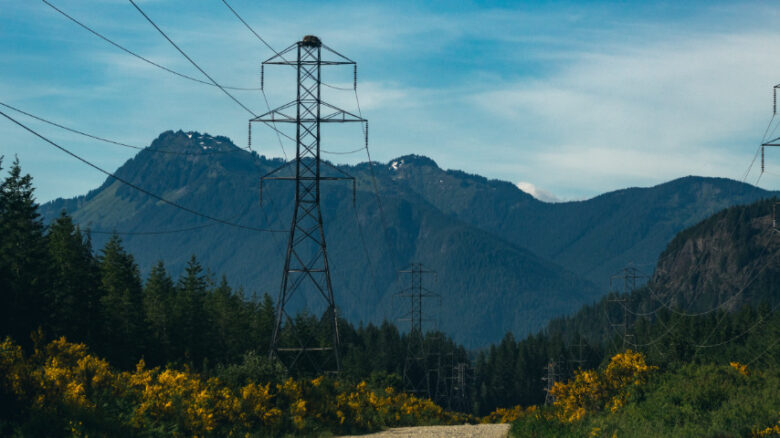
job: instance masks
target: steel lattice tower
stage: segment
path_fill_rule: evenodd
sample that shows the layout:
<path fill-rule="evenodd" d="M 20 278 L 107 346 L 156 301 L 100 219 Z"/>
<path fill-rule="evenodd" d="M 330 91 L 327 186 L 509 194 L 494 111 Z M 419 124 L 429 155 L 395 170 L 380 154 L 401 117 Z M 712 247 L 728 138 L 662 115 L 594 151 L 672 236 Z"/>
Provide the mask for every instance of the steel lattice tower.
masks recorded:
<path fill-rule="evenodd" d="M 409 300 L 410 305 L 409 312 L 402 316 L 398 321 L 406 321 L 410 322 L 410 328 L 403 374 L 404 390 L 407 392 L 420 394 L 431 399 L 434 392 L 438 392 L 438 383 L 431 387 L 430 375 L 431 371 L 428 366 L 428 352 L 425 348 L 423 326 L 423 322 L 432 321 L 423 317 L 423 298 L 440 298 L 440 296 L 424 286 L 424 275 L 436 275 L 435 271 L 428 269 L 420 263 L 414 263 L 407 269 L 398 272 L 402 274 L 409 274 L 410 278 L 409 286 L 396 293 L 395 297 Z M 438 367 L 435 376 L 438 380 Z"/>
<path fill-rule="evenodd" d="M 556 361 L 551 360 L 544 368 L 546 372 L 546 376 L 541 378 L 545 383 L 545 388 L 544 390 L 546 394 L 545 399 L 545 404 L 548 405 L 555 403 L 555 397 L 552 392 L 558 377 L 557 369 L 557 365 Z"/>
<path fill-rule="evenodd" d="M 295 100 L 274 110 L 250 120 L 250 130 L 252 122 L 295 124 L 296 158 L 261 178 L 261 200 L 263 180 L 295 180 L 295 203 L 288 240 L 274 327 L 268 356 L 279 358 L 288 368 L 306 372 L 340 371 L 338 320 L 329 267 L 320 201 L 320 181 L 352 179 L 354 191 L 354 178 L 320 160 L 321 123 L 368 122 L 363 118 L 321 101 L 321 66 L 348 65 L 356 66 L 355 62 L 324 45 L 317 37 L 309 35 L 263 62 L 263 77 L 265 65 L 292 65 L 297 73 L 297 96 Z M 318 327 L 300 327 L 287 310 L 295 296 L 305 311 L 311 308 L 324 309 L 319 316 Z M 280 171 L 294 165 L 296 176 L 274 176 Z M 323 165 L 340 173 L 342 177 L 322 175 Z"/>
<path fill-rule="evenodd" d="M 613 302 L 620 303 L 622 307 L 622 323 L 617 324 L 611 323 L 613 328 L 622 328 L 623 350 L 627 349 L 632 342 L 628 340 L 635 335 L 629 334 L 628 313 L 628 308 L 627 301 L 629 294 L 637 288 L 638 281 L 646 281 L 649 277 L 632 266 L 628 266 L 619 273 L 610 277 L 610 294 L 616 294 L 607 300 Z M 622 282 L 622 291 L 620 288 Z"/>

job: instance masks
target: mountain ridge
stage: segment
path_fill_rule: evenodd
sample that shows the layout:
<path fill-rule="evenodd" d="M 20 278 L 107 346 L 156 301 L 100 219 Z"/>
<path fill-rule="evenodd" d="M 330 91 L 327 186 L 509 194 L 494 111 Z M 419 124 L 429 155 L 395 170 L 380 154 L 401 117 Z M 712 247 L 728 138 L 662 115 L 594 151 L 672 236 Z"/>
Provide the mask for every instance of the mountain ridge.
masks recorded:
<path fill-rule="evenodd" d="M 396 317 L 400 311 L 391 296 L 403 285 L 395 272 L 411 262 L 422 262 L 440 272 L 437 289 L 444 292 L 440 328 L 468 346 L 477 347 L 499 339 L 508 329 L 520 336 L 540 329 L 550 318 L 570 312 L 599 298 L 605 291 L 547 250 L 546 254 L 506 230 L 519 217 L 548 227 L 549 209 L 559 205 L 536 200 L 511 183 L 455 170 L 443 171 L 430 157 L 407 155 L 370 169 L 368 163 L 335 167 L 356 176 L 357 204 L 353 208 L 351 190 L 344 184 L 328 184 L 321 197 L 334 284 L 342 314 L 352 321 L 375 322 Z M 186 232 L 154 235 L 125 235 L 125 243 L 145 273 L 161 258 L 175 274 L 194 253 L 205 265 L 251 291 L 277 294 L 287 234 L 255 233 L 209 222 L 162 203 L 108 178 L 101 186 L 82 197 L 55 200 L 40 207 L 45 219 L 50 220 L 64 208 L 78 224 L 102 231 L 140 232 L 190 229 Z M 167 131 L 117 170 L 116 175 L 193 209 L 243 225 L 281 230 L 288 229 L 293 197 L 292 184 L 266 183 L 261 207 L 256 189 L 260 176 L 285 163 L 237 148 L 227 138 L 193 132 Z M 611 251 L 594 245 L 579 252 L 593 252 L 598 260 L 606 260 Z M 714 205 L 735 203 L 746 196 L 714 197 Z M 562 205 L 590 206 L 592 201 L 578 201 Z M 107 236 L 94 235 L 97 248 Z M 585 247 L 595 239 L 585 233 Z M 373 188 L 377 183 L 381 208 Z"/>

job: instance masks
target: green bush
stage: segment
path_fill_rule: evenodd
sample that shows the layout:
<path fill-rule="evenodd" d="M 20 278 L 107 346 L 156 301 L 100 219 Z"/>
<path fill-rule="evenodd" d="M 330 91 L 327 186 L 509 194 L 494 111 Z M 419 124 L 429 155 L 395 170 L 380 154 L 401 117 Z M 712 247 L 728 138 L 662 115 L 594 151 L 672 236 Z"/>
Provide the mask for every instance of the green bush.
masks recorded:
<path fill-rule="evenodd" d="M 753 431 L 775 424 L 780 410 L 780 371 L 776 369 L 750 372 L 747 377 L 729 365 L 688 365 L 657 376 L 642 391 L 638 391 L 626 405 L 616 413 L 598 415 L 587 420 L 589 429 L 599 428 L 601 432 L 597 436 L 666 437 L 735 437 L 750 436 Z"/>

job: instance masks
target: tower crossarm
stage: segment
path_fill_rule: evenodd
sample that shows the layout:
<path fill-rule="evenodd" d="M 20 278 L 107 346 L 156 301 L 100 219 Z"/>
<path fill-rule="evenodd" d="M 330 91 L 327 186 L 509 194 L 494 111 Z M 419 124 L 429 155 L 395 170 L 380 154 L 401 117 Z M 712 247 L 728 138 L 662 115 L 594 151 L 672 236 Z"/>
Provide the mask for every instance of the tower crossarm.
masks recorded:
<path fill-rule="evenodd" d="M 300 65 L 355 65 L 356 62 L 331 48 L 323 44 L 318 40 L 311 43 L 318 44 L 323 50 L 324 54 L 329 56 L 323 56 L 317 61 L 305 59 L 300 60 L 293 56 L 297 48 L 298 43 L 293 44 L 264 61 L 262 65 L 291 65 L 295 66 Z M 292 58 L 286 58 L 285 55 L 290 55 Z"/>
<path fill-rule="evenodd" d="M 299 120 L 295 113 L 297 108 L 298 101 L 293 101 L 284 105 L 251 119 L 250 122 L 283 123 L 312 123 L 316 122 L 325 123 L 342 123 L 355 122 L 366 123 L 367 120 L 355 114 L 332 105 L 325 102 L 320 102 L 320 108 L 321 112 L 319 118 L 309 116 L 303 117 Z"/>
<path fill-rule="evenodd" d="M 777 137 L 765 143 L 762 143 L 761 147 L 762 146 L 780 146 L 780 143 L 777 143 L 780 141 L 780 137 Z"/>
<path fill-rule="evenodd" d="M 352 182 L 352 195 L 353 205 L 356 201 L 356 181 L 355 177 L 334 166 L 326 161 L 320 161 L 320 163 L 338 172 L 342 176 L 312 176 L 306 177 L 284 176 L 275 176 L 277 173 L 295 163 L 294 161 L 290 161 L 264 175 L 260 179 L 260 200 L 262 203 L 263 195 L 264 182 L 267 181 L 279 180 L 284 181 L 308 180 L 331 181 L 342 181 L 346 180 Z"/>

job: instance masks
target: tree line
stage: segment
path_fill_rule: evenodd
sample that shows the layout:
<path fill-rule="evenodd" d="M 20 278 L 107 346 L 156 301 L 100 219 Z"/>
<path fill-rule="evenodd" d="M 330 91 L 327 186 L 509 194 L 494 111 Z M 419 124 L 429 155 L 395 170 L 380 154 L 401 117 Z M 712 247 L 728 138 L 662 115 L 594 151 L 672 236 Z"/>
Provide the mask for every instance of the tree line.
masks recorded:
<path fill-rule="evenodd" d="M 40 219 L 31 176 L 23 174 L 17 159 L 0 186 L 0 337 L 9 336 L 29 350 L 38 341 L 66 336 L 68 340 L 82 343 L 120 369 L 132 369 L 142 357 L 148 366 L 174 364 L 241 385 L 250 380 L 282 381 L 288 371 L 266 358 L 275 317 L 274 301 L 266 294 L 259 296 L 232 288 L 224 276 L 216 280 L 193 256 L 180 276 L 174 279 L 160 260 L 144 280 L 132 255 L 123 248 L 121 238 L 114 234 L 98 252 L 93 250 L 89 232 L 82 229 L 64 212 L 47 226 Z M 652 364 L 667 366 L 690 362 L 718 362 L 751 359 L 780 334 L 780 319 L 772 310 L 775 294 L 772 282 L 762 277 L 749 292 L 755 299 L 736 312 L 719 311 L 695 318 L 664 310 L 647 317 L 633 317 L 628 323 L 634 338 L 627 345 L 611 325 L 624 314 L 607 297 L 569 317 L 554 319 L 545 330 L 517 341 L 509 332 L 501 342 L 478 352 L 469 352 L 442 333 L 426 333 L 425 346 L 430 353 L 426 367 L 434 400 L 446 407 L 483 415 L 499 407 L 544 403 L 547 369 L 553 361 L 555 379 L 565 380 L 578 368 L 594 368 L 625 347 L 644 352 Z M 367 380 L 372 386 L 403 388 L 402 376 L 410 337 L 389 322 L 356 326 L 341 319 L 342 378 L 354 381 Z M 300 314 L 298 324 L 317 325 L 316 316 Z M 641 289 L 626 296 L 628 304 L 644 298 Z M 467 367 L 460 383 L 455 377 L 455 365 Z M 701 349 L 700 344 L 723 345 Z M 771 268 L 765 275 L 778 276 Z"/>

